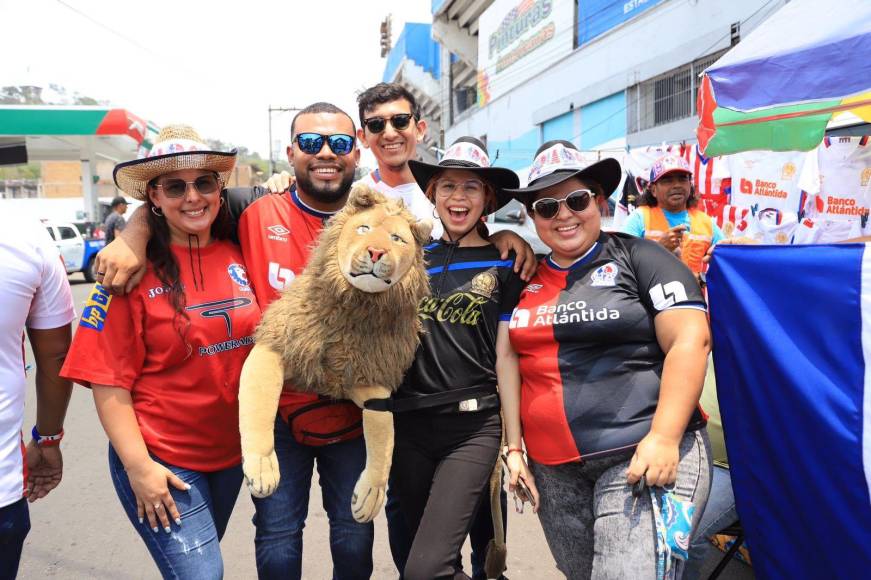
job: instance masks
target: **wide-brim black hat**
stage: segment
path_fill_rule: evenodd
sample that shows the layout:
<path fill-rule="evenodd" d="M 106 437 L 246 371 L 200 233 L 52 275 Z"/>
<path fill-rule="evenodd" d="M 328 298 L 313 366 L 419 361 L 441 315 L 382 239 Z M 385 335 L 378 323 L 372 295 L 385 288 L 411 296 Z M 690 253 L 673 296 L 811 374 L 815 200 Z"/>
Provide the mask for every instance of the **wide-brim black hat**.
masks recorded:
<path fill-rule="evenodd" d="M 574 177 L 595 182 L 600 185 L 606 197 L 616 190 L 622 178 L 622 167 L 616 159 L 608 158 L 591 163 L 570 143 L 559 141 L 547 147 L 543 146 L 536 155 L 529 173 L 528 185 L 523 188 L 508 189 L 507 192 L 527 206 L 533 197 L 542 190 L 560 183 Z"/>
<path fill-rule="evenodd" d="M 481 141 L 472 137 L 461 137 L 450 146 L 441 160 L 436 164 L 430 164 L 414 160 L 409 160 L 409 166 L 416 181 L 424 192 L 435 174 L 448 169 L 460 169 L 472 172 L 488 183 L 492 185 L 495 191 L 496 203 L 495 211 L 507 204 L 513 199 L 513 195 L 507 190 L 518 187 L 520 178 L 510 169 L 490 166 L 490 160 L 485 147 Z"/>

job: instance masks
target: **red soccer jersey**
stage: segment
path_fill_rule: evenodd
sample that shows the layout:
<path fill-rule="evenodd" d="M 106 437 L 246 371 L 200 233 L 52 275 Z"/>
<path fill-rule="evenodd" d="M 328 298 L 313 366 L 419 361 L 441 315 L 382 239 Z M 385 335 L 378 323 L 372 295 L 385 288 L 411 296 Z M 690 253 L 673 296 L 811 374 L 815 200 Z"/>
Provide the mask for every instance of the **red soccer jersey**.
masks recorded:
<path fill-rule="evenodd" d="M 172 245 L 185 293 L 185 310 L 190 322 L 177 315 L 168 298 L 167 291 L 151 269 L 130 295 L 111 297 L 100 285 L 96 285 L 84 307 L 76 335 L 60 375 L 87 386 L 94 384 L 110 385 L 131 391 L 133 406 L 148 451 L 168 463 L 188 469 L 207 472 L 221 470 L 241 463 L 238 409 L 238 389 L 241 369 L 253 343 L 253 331 L 260 317 L 260 310 L 248 281 L 239 248 L 226 241 L 218 241 L 198 250 Z"/>
<path fill-rule="evenodd" d="M 238 230 L 240 242 L 257 299 L 264 310 L 304 269 L 308 261 L 311 249 L 323 228 L 323 223 L 334 214 L 318 211 L 306 206 L 293 190 L 280 195 L 268 194 L 258 198 L 246 206 L 239 217 Z M 317 400 L 319 396 L 309 393 L 301 393 L 290 390 L 289 385 L 285 385 L 278 405 L 285 413 Z"/>

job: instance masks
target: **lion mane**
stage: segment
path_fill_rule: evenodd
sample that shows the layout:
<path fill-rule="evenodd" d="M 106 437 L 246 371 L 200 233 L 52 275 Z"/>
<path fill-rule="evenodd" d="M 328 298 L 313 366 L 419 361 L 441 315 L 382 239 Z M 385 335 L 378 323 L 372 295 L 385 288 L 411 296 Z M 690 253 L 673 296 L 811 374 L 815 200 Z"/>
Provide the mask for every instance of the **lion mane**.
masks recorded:
<path fill-rule="evenodd" d="M 265 346 L 280 355 L 286 379 L 295 391 L 311 392 L 337 399 L 349 398 L 349 392 L 355 386 L 382 385 L 394 393 L 412 362 L 419 342 L 421 326 L 417 313 L 418 303 L 430 292 L 422 246 L 428 241 L 431 228 L 429 223 L 417 221 L 400 200 L 392 200 L 364 185 L 353 186 L 346 207 L 330 219 L 321 234 L 304 271 L 265 312 L 255 334 L 255 343 Z M 351 284 L 342 270 L 342 255 L 362 249 L 341 247 L 342 235 L 348 227 L 359 227 L 365 213 L 383 211 L 379 216 L 398 216 L 402 218 L 412 238 L 402 246 L 387 249 L 390 258 L 411 260 L 411 265 L 395 284 L 380 292 L 366 292 Z M 373 222 L 371 235 L 392 234 L 383 230 L 385 219 Z M 354 237 L 351 241 L 358 246 L 371 238 L 367 235 Z"/>

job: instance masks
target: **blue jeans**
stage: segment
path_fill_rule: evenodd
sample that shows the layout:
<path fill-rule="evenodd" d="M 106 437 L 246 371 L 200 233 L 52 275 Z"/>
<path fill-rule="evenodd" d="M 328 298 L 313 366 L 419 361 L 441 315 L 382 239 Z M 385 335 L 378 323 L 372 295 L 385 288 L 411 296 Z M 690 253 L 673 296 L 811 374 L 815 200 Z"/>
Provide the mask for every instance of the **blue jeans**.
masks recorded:
<path fill-rule="evenodd" d="M 710 538 L 720 530 L 738 520 L 738 516 L 735 505 L 729 470 L 718 466 L 714 466 L 711 489 L 707 504 L 697 529 L 694 533 L 684 574 L 684 580 L 694 580 L 698 578 L 702 567 L 706 559 L 713 554 L 724 555 L 710 542 Z"/>
<path fill-rule="evenodd" d="M 307 515 L 314 465 L 316 460 L 324 507 L 327 513 L 330 526 L 330 546 L 333 565 L 333 578 L 337 580 L 368 579 L 373 571 L 372 551 L 374 538 L 373 523 L 362 524 L 355 521 L 351 512 L 351 500 L 356 482 L 365 465 L 366 453 L 363 437 L 319 447 L 297 444 L 284 420 L 277 416 L 275 424 L 275 447 L 280 473 L 279 486 L 271 496 L 264 498 L 253 498 L 256 512 L 253 520 L 255 527 L 255 553 L 259 578 L 300 579 L 302 574 L 303 530 Z"/>
<path fill-rule="evenodd" d="M 29 511 L 26 499 L 23 498 L 14 503 L 0 508 L 0 580 L 14 580 L 17 574 L 24 541 L 30 529 Z"/>
<path fill-rule="evenodd" d="M 113 484 L 130 521 L 145 543 L 163 578 L 219 579 L 223 577 L 223 563 L 219 543 L 225 531 L 241 487 L 243 475 L 241 465 L 215 472 L 199 472 L 174 466 L 153 457 L 157 461 L 168 468 L 192 488 L 188 491 L 179 490 L 170 485 L 169 489 L 181 517 L 182 526 L 171 523 L 171 533 L 167 534 L 161 529 L 157 532 L 152 532 L 147 519 L 141 525 L 138 520 L 136 499 L 121 460 L 110 444 L 109 449 L 109 463 Z"/>

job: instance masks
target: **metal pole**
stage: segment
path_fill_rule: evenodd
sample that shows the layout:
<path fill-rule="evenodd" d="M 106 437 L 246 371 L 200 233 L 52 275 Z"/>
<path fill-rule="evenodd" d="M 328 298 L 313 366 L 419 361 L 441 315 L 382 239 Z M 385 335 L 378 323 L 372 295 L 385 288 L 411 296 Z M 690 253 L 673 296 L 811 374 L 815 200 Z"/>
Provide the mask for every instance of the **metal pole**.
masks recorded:
<path fill-rule="evenodd" d="M 272 115 L 272 108 L 270 104 L 268 107 L 268 119 L 269 123 L 268 136 L 269 158 L 268 171 L 268 176 L 271 177 L 274 172 L 273 154 L 272 131 L 272 125 L 271 121 Z"/>
<path fill-rule="evenodd" d="M 273 107 L 270 105 L 268 109 L 269 117 L 269 172 L 270 176 L 275 173 L 274 166 L 273 152 L 272 131 L 272 112 L 287 112 L 300 111 L 301 109 L 297 107 Z"/>

